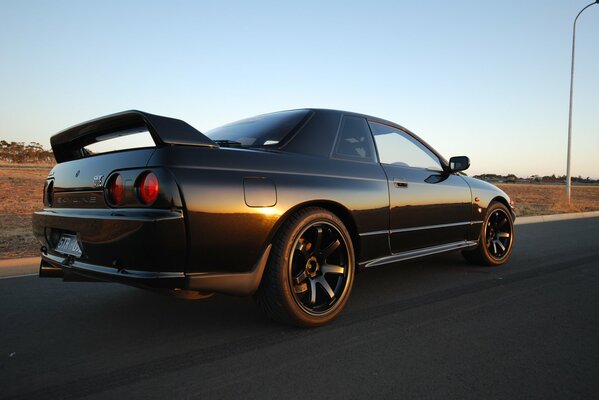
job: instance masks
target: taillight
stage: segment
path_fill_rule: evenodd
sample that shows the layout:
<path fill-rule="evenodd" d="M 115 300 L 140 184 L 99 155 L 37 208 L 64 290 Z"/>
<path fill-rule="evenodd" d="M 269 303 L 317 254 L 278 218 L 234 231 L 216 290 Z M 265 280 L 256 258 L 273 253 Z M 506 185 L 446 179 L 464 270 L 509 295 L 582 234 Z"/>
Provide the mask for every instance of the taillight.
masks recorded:
<path fill-rule="evenodd" d="M 110 179 L 107 185 L 108 196 L 109 202 L 113 205 L 119 205 L 123 202 L 125 193 L 125 189 L 123 179 L 119 174 L 114 174 Z"/>
<path fill-rule="evenodd" d="M 44 187 L 44 203 L 48 205 L 49 206 L 51 206 L 53 201 L 53 181 L 52 179 L 49 183 L 47 182 Z"/>
<path fill-rule="evenodd" d="M 159 184 L 157 176 L 151 172 L 144 172 L 138 179 L 136 185 L 139 200 L 146 205 L 151 205 L 155 201 L 158 196 L 159 190 Z"/>

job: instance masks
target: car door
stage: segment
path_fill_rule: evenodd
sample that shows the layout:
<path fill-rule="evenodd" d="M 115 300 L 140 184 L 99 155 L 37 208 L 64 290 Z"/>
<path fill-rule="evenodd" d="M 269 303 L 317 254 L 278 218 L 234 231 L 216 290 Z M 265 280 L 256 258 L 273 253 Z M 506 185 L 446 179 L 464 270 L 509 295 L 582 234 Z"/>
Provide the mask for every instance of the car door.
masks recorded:
<path fill-rule="evenodd" d="M 400 128 L 373 121 L 369 122 L 375 141 L 380 162 L 388 178 L 390 205 L 390 244 L 392 253 L 398 253 L 464 241 L 471 221 L 471 190 L 463 178 L 458 175 L 445 172 L 438 156 L 416 137 Z"/>

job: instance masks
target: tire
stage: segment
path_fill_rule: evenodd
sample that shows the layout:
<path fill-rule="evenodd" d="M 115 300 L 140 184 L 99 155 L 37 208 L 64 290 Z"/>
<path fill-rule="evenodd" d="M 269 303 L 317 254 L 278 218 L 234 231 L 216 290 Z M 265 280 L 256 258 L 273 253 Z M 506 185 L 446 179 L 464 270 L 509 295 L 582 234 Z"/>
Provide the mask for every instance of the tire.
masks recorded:
<path fill-rule="evenodd" d="M 514 232 L 513 217 L 510 211 L 504 204 L 494 201 L 489 205 L 482 226 L 478 246 L 473 250 L 467 251 L 463 251 L 462 254 L 466 260 L 473 264 L 488 266 L 498 266 L 506 262 L 509 258 L 512 251 L 514 240 Z"/>
<path fill-rule="evenodd" d="M 254 297 L 259 307 L 272 319 L 302 327 L 315 327 L 328 323 L 336 317 L 344 307 L 352 289 L 355 272 L 355 257 L 351 237 L 343 223 L 338 217 L 326 209 L 311 207 L 297 211 L 286 220 L 279 230 L 274 240 L 270 256 L 259 288 Z"/>

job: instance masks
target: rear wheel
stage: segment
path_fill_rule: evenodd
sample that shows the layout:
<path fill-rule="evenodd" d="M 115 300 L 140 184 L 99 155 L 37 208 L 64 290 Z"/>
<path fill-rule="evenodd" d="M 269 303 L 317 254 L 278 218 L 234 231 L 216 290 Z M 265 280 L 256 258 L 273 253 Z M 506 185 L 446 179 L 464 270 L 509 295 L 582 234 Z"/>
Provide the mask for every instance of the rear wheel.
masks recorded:
<path fill-rule="evenodd" d="M 310 327 L 322 325 L 334 319 L 341 311 L 347 301 L 353 284 L 354 274 L 354 251 L 350 235 L 341 220 L 331 212 L 321 208 L 311 207 L 296 212 L 284 223 L 274 240 L 272 251 L 259 288 L 254 297 L 258 304 L 268 316 L 276 320 L 304 327 Z"/>
<path fill-rule="evenodd" d="M 514 237 L 513 217 L 511 213 L 504 204 L 497 202 L 492 202 L 489 206 L 482 227 L 478 247 L 473 250 L 462 252 L 463 256 L 470 262 L 475 264 L 491 266 L 497 266 L 506 262 L 509 258 L 511 254 Z"/>

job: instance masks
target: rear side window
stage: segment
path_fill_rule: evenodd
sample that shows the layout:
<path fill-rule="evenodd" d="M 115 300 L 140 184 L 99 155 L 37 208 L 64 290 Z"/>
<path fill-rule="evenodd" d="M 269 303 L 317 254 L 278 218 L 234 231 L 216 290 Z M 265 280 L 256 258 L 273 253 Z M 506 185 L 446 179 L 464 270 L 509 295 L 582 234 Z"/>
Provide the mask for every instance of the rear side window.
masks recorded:
<path fill-rule="evenodd" d="M 371 132 L 365 118 L 350 116 L 344 116 L 341 125 L 340 130 L 334 151 L 334 157 L 360 161 L 375 162 L 375 150 Z"/>
<path fill-rule="evenodd" d="M 291 110 L 261 115 L 241 120 L 219 127 L 212 129 L 204 134 L 214 141 L 227 141 L 238 142 L 243 146 L 276 146 L 299 125 L 310 112 L 309 110 Z"/>

